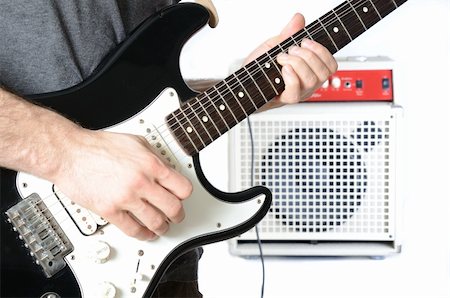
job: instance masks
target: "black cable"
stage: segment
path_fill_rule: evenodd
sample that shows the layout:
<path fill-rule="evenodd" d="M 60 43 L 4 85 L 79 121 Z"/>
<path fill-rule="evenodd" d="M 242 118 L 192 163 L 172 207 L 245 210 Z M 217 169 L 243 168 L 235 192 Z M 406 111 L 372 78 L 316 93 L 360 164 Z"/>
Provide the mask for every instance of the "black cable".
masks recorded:
<path fill-rule="evenodd" d="M 261 298 L 265 297 L 264 296 L 265 280 L 265 267 L 264 258 L 262 250 L 261 239 L 260 239 L 258 226 L 256 224 L 255 228 L 257 239 L 258 246 L 259 250 L 261 263 L 262 267 L 262 275 L 261 294 Z"/>
<path fill-rule="evenodd" d="M 262 275 L 261 294 L 261 298 L 265 297 L 264 296 L 265 280 L 265 268 L 264 257 L 262 249 L 261 241 L 259 233 L 259 230 L 257 225 L 255 225 L 255 229 L 260 256 L 261 263 L 262 267 Z M 251 145 L 251 186 L 254 186 L 254 148 L 254 143 L 252 129 L 250 119 L 248 116 L 247 120 Z"/>

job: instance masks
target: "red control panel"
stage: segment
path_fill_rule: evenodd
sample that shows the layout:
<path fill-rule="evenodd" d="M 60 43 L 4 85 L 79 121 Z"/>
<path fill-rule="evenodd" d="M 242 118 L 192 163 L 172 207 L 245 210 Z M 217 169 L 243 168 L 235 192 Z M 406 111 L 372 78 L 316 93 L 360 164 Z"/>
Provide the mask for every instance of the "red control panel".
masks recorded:
<path fill-rule="evenodd" d="M 320 102 L 339 101 L 393 101 L 393 89 L 392 70 L 374 69 L 369 70 L 339 70 L 332 76 L 312 95 L 308 101 Z"/>

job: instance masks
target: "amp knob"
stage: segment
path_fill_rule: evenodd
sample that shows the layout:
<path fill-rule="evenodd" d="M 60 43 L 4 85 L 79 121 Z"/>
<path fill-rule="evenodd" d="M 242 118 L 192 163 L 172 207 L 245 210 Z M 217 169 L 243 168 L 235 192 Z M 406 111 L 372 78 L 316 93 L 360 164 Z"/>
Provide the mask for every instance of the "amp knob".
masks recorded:
<path fill-rule="evenodd" d="M 337 77 L 333 77 L 331 81 L 331 83 L 332 87 L 337 89 L 340 88 L 341 84 L 341 79 Z"/>

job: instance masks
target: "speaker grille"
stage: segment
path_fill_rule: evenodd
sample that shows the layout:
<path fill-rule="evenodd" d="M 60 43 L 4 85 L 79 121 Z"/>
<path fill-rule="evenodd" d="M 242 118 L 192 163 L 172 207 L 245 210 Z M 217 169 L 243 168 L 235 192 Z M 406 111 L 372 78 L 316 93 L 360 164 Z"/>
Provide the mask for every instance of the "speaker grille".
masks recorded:
<path fill-rule="evenodd" d="M 394 123 L 391 116 L 385 116 L 352 120 L 332 119 L 320 119 L 300 121 L 292 120 L 272 121 L 263 117 L 256 117 L 251 123 L 255 148 L 253 177 L 255 185 L 263 185 L 272 190 L 273 202 L 270 210 L 259 226 L 262 239 L 323 240 L 388 240 L 392 239 L 394 230 L 392 218 L 394 206 L 391 197 L 391 187 L 392 177 L 391 168 L 392 158 L 391 141 Z M 237 167 L 238 185 L 242 190 L 251 187 L 252 164 L 251 159 L 251 143 L 247 121 L 239 125 L 237 143 L 242 167 Z M 246 236 L 252 238 L 254 231 L 250 231 Z"/>

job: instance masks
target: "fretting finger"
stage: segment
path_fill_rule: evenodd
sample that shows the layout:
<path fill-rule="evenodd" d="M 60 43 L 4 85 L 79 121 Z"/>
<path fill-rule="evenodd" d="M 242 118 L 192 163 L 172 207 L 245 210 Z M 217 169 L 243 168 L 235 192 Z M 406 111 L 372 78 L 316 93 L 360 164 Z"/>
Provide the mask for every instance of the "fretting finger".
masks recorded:
<path fill-rule="evenodd" d="M 309 67 L 317 77 L 321 83 L 328 79 L 332 73 L 329 68 L 318 55 L 314 52 L 308 49 L 299 47 L 291 47 L 288 52 L 290 55 L 301 58 Z"/>
<path fill-rule="evenodd" d="M 302 48 L 304 48 L 308 49 L 317 55 L 317 57 L 321 59 L 323 63 L 323 65 L 327 67 L 329 71 L 330 75 L 331 74 L 337 71 L 338 65 L 335 59 L 331 53 L 322 45 L 312 40 L 306 39 L 304 39 L 301 44 Z"/>

